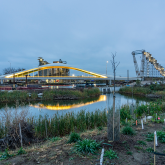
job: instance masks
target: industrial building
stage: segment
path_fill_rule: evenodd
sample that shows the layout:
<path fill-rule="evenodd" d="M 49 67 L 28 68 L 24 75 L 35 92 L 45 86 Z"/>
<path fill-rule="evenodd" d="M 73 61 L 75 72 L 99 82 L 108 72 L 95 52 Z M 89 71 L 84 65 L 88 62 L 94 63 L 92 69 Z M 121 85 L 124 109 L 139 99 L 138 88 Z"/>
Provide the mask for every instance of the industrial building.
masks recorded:
<path fill-rule="evenodd" d="M 39 72 L 39 76 L 70 76 L 70 70 L 66 68 L 50 68 L 52 69 L 47 69 L 40 71 Z M 47 64 L 51 64 L 46 61 L 43 61 L 45 60 L 41 57 L 38 58 L 39 62 L 39 66 L 45 65 Z M 67 64 L 67 63 L 66 61 L 62 61 L 60 58 L 59 61 L 53 61 L 53 63 L 60 63 Z"/>

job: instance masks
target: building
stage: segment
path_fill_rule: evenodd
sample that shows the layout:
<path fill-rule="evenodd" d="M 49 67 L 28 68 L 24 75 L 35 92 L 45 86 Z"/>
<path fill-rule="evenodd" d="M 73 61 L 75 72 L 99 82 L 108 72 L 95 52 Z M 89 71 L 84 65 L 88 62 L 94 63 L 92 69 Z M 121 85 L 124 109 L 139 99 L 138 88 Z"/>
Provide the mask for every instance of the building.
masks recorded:
<path fill-rule="evenodd" d="M 50 69 L 46 69 L 41 71 L 39 71 L 39 76 L 70 76 L 70 70 L 65 68 L 54 68 Z M 46 61 L 43 61 L 45 60 L 41 57 L 38 58 L 39 62 L 39 66 L 45 65 L 47 64 L 51 64 Z M 67 63 L 66 61 L 62 61 L 60 58 L 59 61 L 53 61 L 53 63 L 60 63 L 67 64 Z"/>

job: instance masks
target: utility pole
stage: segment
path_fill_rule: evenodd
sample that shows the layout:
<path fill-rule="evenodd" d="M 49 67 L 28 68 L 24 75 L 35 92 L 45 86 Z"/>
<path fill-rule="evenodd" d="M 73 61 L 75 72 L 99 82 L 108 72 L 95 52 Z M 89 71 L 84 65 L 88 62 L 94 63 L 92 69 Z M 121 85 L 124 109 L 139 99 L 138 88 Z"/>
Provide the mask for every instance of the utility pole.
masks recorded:
<path fill-rule="evenodd" d="M 12 62 L 8 61 L 10 64 L 10 75 L 11 73 L 11 63 Z"/>

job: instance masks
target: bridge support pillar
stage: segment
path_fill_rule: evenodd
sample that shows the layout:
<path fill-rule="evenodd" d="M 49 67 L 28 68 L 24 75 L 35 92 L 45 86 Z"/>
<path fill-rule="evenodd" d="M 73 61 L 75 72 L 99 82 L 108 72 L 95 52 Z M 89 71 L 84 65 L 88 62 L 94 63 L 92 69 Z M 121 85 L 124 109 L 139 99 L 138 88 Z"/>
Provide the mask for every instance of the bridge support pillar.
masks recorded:
<path fill-rule="evenodd" d="M 1 84 L 3 84 L 3 79 L 1 79 Z"/>
<path fill-rule="evenodd" d="M 111 85 L 111 80 L 110 78 L 109 85 Z"/>

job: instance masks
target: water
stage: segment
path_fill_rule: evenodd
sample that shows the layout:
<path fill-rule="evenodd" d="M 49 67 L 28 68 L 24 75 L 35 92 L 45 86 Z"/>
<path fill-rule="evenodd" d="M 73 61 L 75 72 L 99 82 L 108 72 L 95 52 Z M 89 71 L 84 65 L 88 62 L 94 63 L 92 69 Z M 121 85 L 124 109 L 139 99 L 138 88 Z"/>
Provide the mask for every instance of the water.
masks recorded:
<path fill-rule="evenodd" d="M 50 116 L 50 117 L 55 114 L 63 115 L 69 112 L 73 112 L 76 113 L 80 111 L 81 110 L 83 110 L 91 112 L 93 111 L 93 112 L 97 109 L 103 110 L 106 108 L 111 108 L 113 104 L 113 94 L 111 93 L 112 94 L 100 95 L 101 96 L 95 98 L 91 98 L 80 100 L 57 101 L 53 100 L 54 101 L 43 101 L 37 102 L 27 103 L 23 105 L 16 106 L 15 104 L 9 104 L 8 107 L 9 110 L 14 111 L 14 109 L 17 109 L 19 111 L 23 110 L 21 109 L 28 110 L 30 115 L 38 117 L 40 115 L 44 115 L 46 114 Z M 116 108 L 120 108 L 122 105 L 127 104 L 145 103 L 149 101 L 150 100 L 145 98 L 139 97 L 133 97 L 133 100 L 131 96 L 127 96 L 116 93 L 116 97 L 115 100 L 116 104 Z M 1 113 L 5 108 L 5 105 L 1 105 L 0 110 Z"/>

